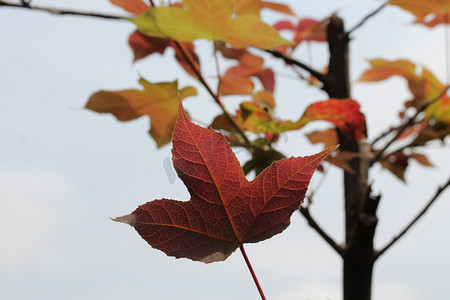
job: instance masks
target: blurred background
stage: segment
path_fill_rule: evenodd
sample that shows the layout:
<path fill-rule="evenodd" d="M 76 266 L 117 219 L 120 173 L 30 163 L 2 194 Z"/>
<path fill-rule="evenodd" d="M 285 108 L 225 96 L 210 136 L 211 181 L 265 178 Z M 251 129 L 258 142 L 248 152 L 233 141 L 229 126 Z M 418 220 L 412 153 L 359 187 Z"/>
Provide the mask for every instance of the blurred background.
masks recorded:
<path fill-rule="evenodd" d="M 179 80 L 179 86 L 195 85 L 200 95 L 184 100 L 185 107 L 200 124 L 208 125 L 219 110 L 202 88 L 177 65 L 170 50 L 163 56 L 157 54 L 133 64 L 133 54 L 126 42 L 135 25 L 125 21 L 73 16 L 58 16 L 31 10 L 0 7 L 0 273 L 0 299 L 257 299 L 258 294 L 241 254 L 236 252 L 225 262 L 206 264 L 173 258 L 153 249 L 129 226 L 112 222 L 109 218 L 127 214 L 145 202 L 160 198 L 189 199 L 187 191 L 172 169 L 170 161 L 170 144 L 159 149 L 148 134 L 149 120 L 145 117 L 126 123 L 118 122 L 113 116 L 96 114 L 83 108 L 91 94 L 99 90 L 118 90 L 139 87 L 139 75 L 152 82 Z M 356 80 L 369 65 L 366 60 L 376 58 L 395 59 L 404 58 L 427 67 L 444 83 L 445 75 L 444 26 L 432 28 L 412 24 L 414 16 L 395 7 L 387 7 L 354 33 L 350 48 L 350 60 L 353 97 L 360 102 L 367 119 L 370 139 L 392 125 L 399 125 L 398 113 L 410 95 L 405 81 L 396 77 L 380 83 L 360 83 Z M 300 213 L 292 215 L 292 225 L 283 233 L 263 242 L 246 246 L 247 252 L 268 299 L 292 300 L 296 299 L 341 300 L 341 260 L 306 223 Z M 450 194 L 447 190 L 422 220 L 374 266 L 373 299 L 419 300 L 424 299 L 450 299 L 448 281 L 450 277 Z M 377 166 L 371 176 L 376 192 L 382 194 L 375 245 L 382 248 L 415 215 L 448 177 L 450 168 L 449 150 L 436 142 L 426 152 L 435 168 L 424 168 L 413 162 L 407 171 L 405 184 Z M 277 117 L 297 120 L 309 103 L 327 98 L 325 93 L 295 78 L 280 61 L 266 61 L 278 74 L 276 86 Z M 316 197 L 310 212 L 339 243 L 343 240 L 343 203 L 341 171 L 332 167 Z M 344 19 L 349 29 L 382 3 L 368 0 L 320 1 L 292 1 L 288 3 L 299 16 L 322 19 L 335 12 Z M 328 125 L 317 121 L 296 132 L 283 134 L 277 148 L 288 156 L 304 156 L 320 151 L 321 146 L 311 146 L 303 134 Z M 126 16 L 125 12 L 104 0 L 34 0 L 32 4 L 37 5 Z M 299 46 L 296 57 L 318 69 L 325 68 L 328 58 L 326 45 L 313 43 Z M 197 45 L 206 77 L 213 82 L 215 74 L 210 43 L 198 40 Z M 271 24 L 288 17 L 280 14 L 264 12 L 262 18 Z M 231 110 L 236 109 L 239 99 L 224 98 L 225 105 Z M 237 156 L 243 161 L 250 157 L 240 151 Z M 313 178 L 311 188 L 319 183 L 320 175 Z"/>

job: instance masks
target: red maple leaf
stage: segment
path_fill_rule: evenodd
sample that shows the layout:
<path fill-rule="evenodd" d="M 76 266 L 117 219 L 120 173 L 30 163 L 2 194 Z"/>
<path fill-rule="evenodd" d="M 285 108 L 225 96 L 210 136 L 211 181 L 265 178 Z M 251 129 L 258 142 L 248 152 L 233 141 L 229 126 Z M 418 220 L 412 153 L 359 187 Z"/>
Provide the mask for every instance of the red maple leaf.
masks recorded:
<path fill-rule="evenodd" d="M 299 209 L 314 171 L 321 161 L 338 147 L 331 147 L 324 151 L 308 157 L 294 157 L 278 161 L 271 165 L 252 181 L 247 180 L 237 159 L 222 134 L 218 133 L 211 129 L 206 129 L 191 123 L 179 103 L 179 116 L 173 134 L 173 162 L 178 175 L 187 187 L 191 197 L 190 201 L 181 201 L 162 199 L 152 201 L 140 206 L 131 214 L 113 219 L 133 226 L 141 236 L 145 240 L 153 247 L 178 258 L 183 257 L 198 261 L 211 262 L 224 260 L 242 244 L 258 242 L 269 238 L 288 227 L 292 213 Z"/>

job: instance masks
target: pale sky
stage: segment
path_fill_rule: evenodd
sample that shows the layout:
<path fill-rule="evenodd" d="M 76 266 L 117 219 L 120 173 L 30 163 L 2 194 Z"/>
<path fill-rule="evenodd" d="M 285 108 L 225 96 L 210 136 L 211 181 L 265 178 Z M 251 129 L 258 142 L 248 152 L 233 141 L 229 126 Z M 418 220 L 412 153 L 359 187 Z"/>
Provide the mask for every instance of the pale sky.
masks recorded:
<path fill-rule="evenodd" d="M 207 124 L 219 110 L 201 87 L 174 63 L 170 52 L 163 58 L 158 55 L 133 64 L 127 38 L 134 28 L 130 22 L 70 16 L 53 16 L 47 13 L 0 7 L 0 135 L 2 139 L 0 150 L 0 272 L 0 299 L 197 299 L 260 299 L 241 254 L 237 252 L 224 262 L 207 264 L 169 257 L 147 245 L 131 227 L 113 222 L 108 218 L 127 214 L 143 203 L 159 198 L 188 199 L 188 193 L 179 179 L 171 183 L 172 171 L 163 165 L 170 156 L 170 144 L 158 150 L 148 134 L 149 122 L 145 117 L 132 122 L 120 123 L 113 116 L 96 114 L 83 108 L 89 96 L 100 89 L 115 90 L 139 87 L 137 81 L 140 75 L 152 82 L 179 80 L 179 86 L 196 85 L 200 96 L 185 100 L 186 107 L 195 119 Z M 398 78 L 377 84 L 355 83 L 367 64 L 365 60 L 379 57 L 389 59 L 407 58 L 428 68 L 444 82 L 445 72 L 444 28 L 439 26 L 431 30 L 411 24 L 411 14 L 389 6 L 355 33 L 351 45 L 351 76 L 353 83 L 353 97 L 360 102 L 367 118 L 370 137 L 398 122 L 397 115 L 403 101 L 409 97 L 405 82 Z M 293 214 L 291 226 L 281 234 L 261 243 L 246 245 L 247 252 L 268 299 L 294 300 L 341 300 L 341 260 L 306 223 L 299 214 Z M 421 221 L 375 265 L 373 287 L 373 300 L 395 299 L 400 300 L 449 299 L 450 254 L 450 192 L 446 191 Z M 385 245 L 418 211 L 448 177 L 450 168 L 449 149 L 433 143 L 432 149 L 425 152 L 437 167 L 425 169 L 411 162 L 406 185 L 378 167 L 370 174 L 376 191 L 383 195 L 378 214 L 380 219 L 375 241 L 377 248 Z M 310 211 L 322 226 L 340 243 L 343 239 L 343 206 L 340 170 L 331 169 Z M 300 17 L 322 18 L 337 11 L 350 27 L 379 5 L 378 1 L 347 0 L 343 1 L 320 0 L 316 1 L 289 1 Z M 324 93 L 295 80 L 279 75 L 276 90 L 278 103 L 277 116 L 286 119 L 297 119 L 309 103 L 327 98 Z M 319 121 L 298 132 L 287 134 L 280 139 L 279 149 L 287 155 L 304 156 L 320 151 L 320 147 L 309 145 L 303 134 L 326 125 Z M 104 0 L 78 1 L 34 0 L 33 4 L 118 14 L 123 13 Z M 311 45 L 312 59 L 308 60 L 306 46 L 300 47 L 297 57 L 321 70 L 327 60 L 325 45 Z M 204 56 L 204 72 L 212 79 L 214 72 L 209 42 L 200 41 L 195 44 Z M 272 63 L 273 68 L 284 74 L 290 73 L 281 63 Z M 233 99 L 224 102 L 232 110 L 239 101 Z M 266 15 L 270 22 L 282 19 L 282 15 Z M 320 177 L 314 177 L 311 186 L 317 184 Z M 245 153 L 238 153 L 239 159 L 245 159 Z"/>

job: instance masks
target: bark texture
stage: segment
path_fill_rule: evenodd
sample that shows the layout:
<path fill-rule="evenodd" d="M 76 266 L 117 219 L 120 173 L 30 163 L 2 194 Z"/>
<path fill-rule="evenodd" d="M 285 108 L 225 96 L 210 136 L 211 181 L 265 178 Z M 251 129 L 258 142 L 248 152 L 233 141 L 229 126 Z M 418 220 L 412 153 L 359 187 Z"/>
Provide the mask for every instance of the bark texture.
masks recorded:
<path fill-rule="evenodd" d="M 369 166 L 369 160 L 365 154 L 363 145 L 344 132 L 338 131 L 340 150 L 358 153 L 358 157 L 352 160 L 350 164 L 355 173 L 344 172 L 345 210 L 345 244 L 343 254 L 343 300 L 371 300 L 372 275 L 375 255 L 373 245 L 373 240 L 377 223 L 376 211 L 380 198 L 379 196 L 372 196 L 370 187 L 367 182 Z M 345 99 L 351 97 L 349 78 L 348 53 L 349 41 L 348 35 L 345 30 L 343 20 L 338 17 L 332 17 L 328 25 L 327 34 L 330 56 L 329 69 L 325 77 L 323 89 L 328 93 L 329 97 Z"/>

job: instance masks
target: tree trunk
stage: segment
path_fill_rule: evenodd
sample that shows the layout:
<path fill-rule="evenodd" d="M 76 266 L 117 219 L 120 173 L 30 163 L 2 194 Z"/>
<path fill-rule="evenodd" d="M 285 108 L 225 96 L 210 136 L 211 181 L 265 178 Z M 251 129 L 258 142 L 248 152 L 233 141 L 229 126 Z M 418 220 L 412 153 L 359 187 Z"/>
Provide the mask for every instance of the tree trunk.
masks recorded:
<path fill-rule="evenodd" d="M 369 165 L 368 158 L 364 153 L 362 145 L 351 136 L 337 129 L 341 151 L 347 151 L 357 153 L 358 157 L 349 162 L 355 173 L 344 172 L 345 210 L 345 246 L 343 256 L 343 300 L 371 300 L 372 277 L 373 267 L 375 260 L 373 245 L 373 240 L 377 222 L 376 211 L 380 197 L 371 195 L 370 187 L 367 182 Z M 333 16 L 328 24 L 327 33 L 330 55 L 329 69 L 326 75 L 323 88 L 328 94 L 330 98 L 339 98 L 344 99 L 350 97 L 349 71 L 348 64 L 348 50 L 349 38 L 344 29 L 343 19 Z"/>

